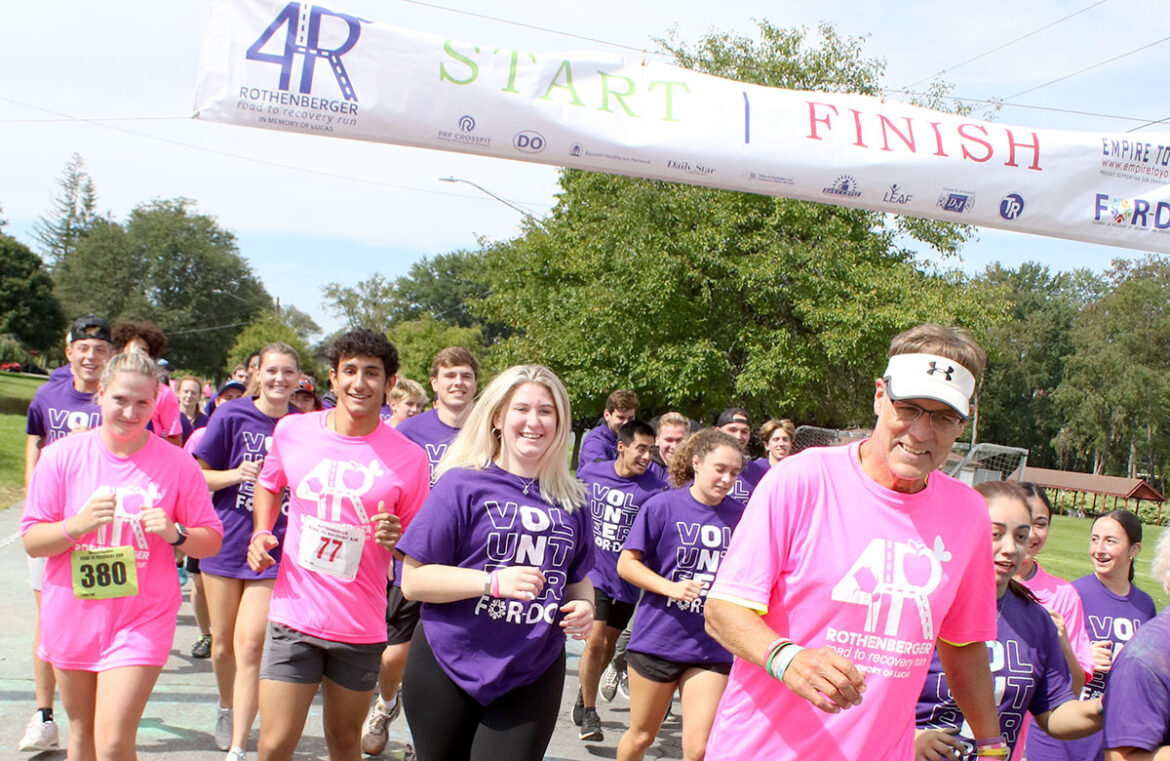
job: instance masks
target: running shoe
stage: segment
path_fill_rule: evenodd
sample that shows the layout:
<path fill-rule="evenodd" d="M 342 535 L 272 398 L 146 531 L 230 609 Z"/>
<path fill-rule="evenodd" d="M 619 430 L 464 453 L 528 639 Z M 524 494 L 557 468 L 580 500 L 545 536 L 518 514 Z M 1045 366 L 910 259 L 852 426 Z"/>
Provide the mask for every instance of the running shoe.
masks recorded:
<path fill-rule="evenodd" d="M 623 671 L 620 675 L 617 689 L 617 693 L 627 700 L 629 700 L 630 696 L 629 692 L 628 671 Z"/>
<path fill-rule="evenodd" d="M 584 741 L 589 740 L 599 742 L 604 739 L 600 717 L 594 708 L 584 709 L 582 721 L 580 725 L 579 739 Z"/>
<path fill-rule="evenodd" d="M 233 718 L 232 709 L 219 706 L 217 712 L 217 716 L 214 733 L 216 746 L 220 751 L 226 751 L 231 748 L 231 744 L 233 724 Z"/>
<path fill-rule="evenodd" d="M 198 659 L 206 659 L 210 657 L 211 651 L 212 634 L 205 634 L 200 636 L 191 648 L 191 656 Z"/>
<path fill-rule="evenodd" d="M 24 734 L 19 743 L 19 750 L 23 752 L 43 751 L 59 749 L 59 732 L 57 726 L 53 720 L 42 720 L 42 713 L 38 709 L 29 720 Z"/>
<path fill-rule="evenodd" d="M 180 587 L 186 586 L 188 579 L 188 572 L 184 563 L 179 563 L 177 566 L 178 578 Z"/>
<path fill-rule="evenodd" d="M 579 688 L 576 701 L 573 707 L 571 716 L 574 724 L 577 726 L 581 726 L 585 708 L 584 709 L 583 695 Z"/>
<path fill-rule="evenodd" d="M 228 751 L 224 761 L 246 761 L 246 753 L 243 748 L 235 747 Z"/>
<path fill-rule="evenodd" d="M 375 701 L 369 711 L 362 728 L 361 747 L 364 752 L 370 755 L 380 754 L 386 746 L 388 739 L 388 726 L 397 718 L 401 711 L 401 689 L 395 697 L 394 707 L 388 708 L 380 695 Z"/>
<path fill-rule="evenodd" d="M 600 679 L 599 689 L 601 697 L 607 702 L 613 701 L 616 693 L 621 676 L 612 663 L 607 666 Z"/>

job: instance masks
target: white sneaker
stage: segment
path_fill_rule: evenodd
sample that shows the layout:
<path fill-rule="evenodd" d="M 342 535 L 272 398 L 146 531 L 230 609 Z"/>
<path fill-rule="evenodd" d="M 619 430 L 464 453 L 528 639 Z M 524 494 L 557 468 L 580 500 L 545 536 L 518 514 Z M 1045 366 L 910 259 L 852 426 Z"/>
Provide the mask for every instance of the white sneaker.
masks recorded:
<path fill-rule="evenodd" d="M 27 725 L 26 730 L 19 744 L 19 750 L 25 752 L 54 750 L 59 749 L 59 732 L 56 724 L 53 720 L 43 721 L 39 710 L 33 714 Z"/>
<path fill-rule="evenodd" d="M 380 754 L 384 749 L 388 740 L 388 727 L 401 712 L 401 690 L 395 697 L 394 707 L 388 708 L 380 696 L 376 699 L 367 716 L 362 728 L 361 747 L 364 752 L 370 755 Z"/>
<path fill-rule="evenodd" d="M 246 761 L 246 753 L 244 749 L 237 747 L 235 747 L 228 751 L 224 761 Z"/>
<path fill-rule="evenodd" d="M 606 668 L 601 676 L 600 680 L 599 691 L 602 698 L 607 702 L 612 701 L 616 694 L 621 675 L 620 675 L 611 662 Z"/>
<path fill-rule="evenodd" d="M 233 723 L 233 717 L 232 708 L 218 707 L 217 716 L 214 733 L 216 746 L 220 751 L 227 751 L 231 746 Z"/>

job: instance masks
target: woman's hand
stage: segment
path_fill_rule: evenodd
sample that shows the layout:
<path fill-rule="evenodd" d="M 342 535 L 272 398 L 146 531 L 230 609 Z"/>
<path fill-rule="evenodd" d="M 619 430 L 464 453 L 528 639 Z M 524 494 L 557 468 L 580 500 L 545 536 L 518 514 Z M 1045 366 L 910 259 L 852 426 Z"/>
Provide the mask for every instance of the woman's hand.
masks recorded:
<path fill-rule="evenodd" d="M 173 521 L 164 509 L 156 507 L 144 507 L 141 512 L 142 527 L 145 533 L 158 535 L 169 543 L 173 543 L 179 539 L 178 532 Z"/>
<path fill-rule="evenodd" d="M 594 605 L 587 600 L 581 599 L 575 599 L 567 602 L 559 608 L 563 616 L 560 625 L 565 631 L 566 635 L 578 640 L 587 640 L 591 632 L 594 619 Z"/>
<path fill-rule="evenodd" d="M 957 734 L 958 729 L 948 729 L 944 730 L 924 730 L 916 731 L 915 738 L 915 761 L 952 761 L 961 757 L 963 750 L 963 744 L 953 735 Z"/>
<path fill-rule="evenodd" d="M 68 528 L 70 536 L 79 538 L 113 522 L 116 508 L 116 494 L 109 486 L 101 486 L 94 492 L 78 514 L 72 517 L 73 522 Z"/>
<path fill-rule="evenodd" d="M 496 570 L 498 582 L 498 597 L 522 600 L 534 600 L 541 592 L 546 582 L 545 576 L 538 567 L 526 566 L 515 566 Z"/>
<path fill-rule="evenodd" d="M 686 579 L 671 583 L 671 589 L 668 595 L 671 599 L 688 603 L 695 601 L 700 595 L 703 589 L 703 583 L 692 579 Z"/>
<path fill-rule="evenodd" d="M 1101 673 L 1108 673 L 1111 668 L 1113 657 L 1112 649 L 1113 647 L 1113 642 L 1109 640 L 1095 641 L 1091 643 L 1094 660 L 1094 671 Z"/>
<path fill-rule="evenodd" d="M 237 483 L 249 482 L 254 483 L 256 482 L 263 466 L 263 459 L 243 462 L 235 469 Z"/>

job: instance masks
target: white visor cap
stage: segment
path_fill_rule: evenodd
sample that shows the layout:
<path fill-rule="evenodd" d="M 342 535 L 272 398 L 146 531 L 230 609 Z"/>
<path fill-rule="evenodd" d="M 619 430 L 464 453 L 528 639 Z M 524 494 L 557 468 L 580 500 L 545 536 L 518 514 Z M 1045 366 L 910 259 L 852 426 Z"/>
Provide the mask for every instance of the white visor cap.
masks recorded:
<path fill-rule="evenodd" d="M 891 357 L 883 375 L 890 398 L 895 401 L 918 399 L 928 399 L 941 402 L 949 406 L 965 419 L 970 415 L 970 399 L 975 389 L 975 379 L 971 372 L 953 359 L 931 354 L 900 354 Z"/>

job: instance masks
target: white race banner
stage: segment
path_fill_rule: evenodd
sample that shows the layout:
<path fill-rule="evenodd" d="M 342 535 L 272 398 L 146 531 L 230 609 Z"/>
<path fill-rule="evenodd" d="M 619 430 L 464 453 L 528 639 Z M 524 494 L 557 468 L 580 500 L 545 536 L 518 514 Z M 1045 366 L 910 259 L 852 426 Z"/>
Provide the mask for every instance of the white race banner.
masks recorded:
<path fill-rule="evenodd" d="M 668 65 L 591 52 L 545 53 L 499 47 L 489 39 L 463 42 L 358 18 L 332 7 L 279 0 L 212 0 L 198 74 L 196 108 L 198 118 L 261 128 L 447 150 L 757 193 L 1133 248 L 1170 253 L 1170 134 L 1069 132 L 1003 125 L 860 95 L 782 90 L 727 80 Z"/>

